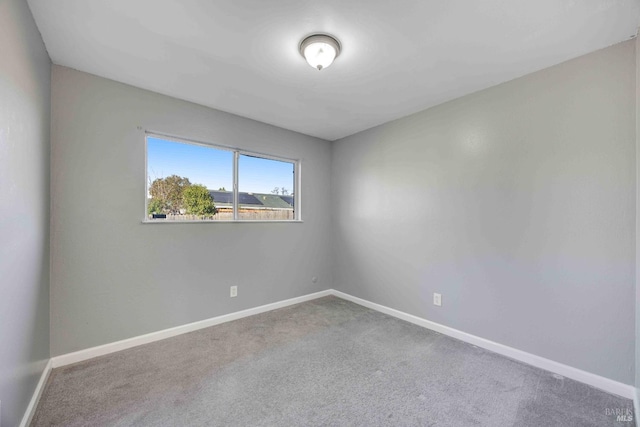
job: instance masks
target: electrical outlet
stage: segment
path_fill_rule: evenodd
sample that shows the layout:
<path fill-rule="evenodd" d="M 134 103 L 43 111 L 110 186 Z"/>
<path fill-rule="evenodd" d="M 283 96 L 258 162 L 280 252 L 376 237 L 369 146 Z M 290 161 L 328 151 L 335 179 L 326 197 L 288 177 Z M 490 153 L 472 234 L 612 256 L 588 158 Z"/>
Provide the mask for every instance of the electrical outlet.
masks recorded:
<path fill-rule="evenodd" d="M 433 296 L 433 304 L 437 306 L 441 306 L 442 304 L 442 298 L 440 293 L 434 293 Z"/>
<path fill-rule="evenodd" d="M 237 286 L 231 286 L 230 289 L 230 297 L 237 297 Z"/>

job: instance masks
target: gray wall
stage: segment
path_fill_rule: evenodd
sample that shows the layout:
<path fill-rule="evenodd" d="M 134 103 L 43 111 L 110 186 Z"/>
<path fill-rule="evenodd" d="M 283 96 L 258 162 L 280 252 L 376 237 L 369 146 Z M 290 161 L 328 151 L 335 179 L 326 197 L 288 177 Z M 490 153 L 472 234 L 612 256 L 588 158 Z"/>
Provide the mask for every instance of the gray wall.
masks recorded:
<path fill-rule="evenodd" d="M 634 335 L 635 159 L 635 64 L 634 41 L 629 41 L 453 101 L 335 142 L 332 152 L 334 286 L 345 292 L 513 347 L 628 384 L 634 383 Z M 443 307 L 432 305 L 432 293 L 442 292 Z"/>
<path fill-rule="evenodd" d="M 49 356 L 49 173 L 50 61 L 26 2 L 22 0 L 5 0 L 0 3 L 0 149 L 0 276 L 0 397 L 1 405 L 0 426 L 15 426 L 20 422 Z"/>
<path fill-rule="evenodd" d="M 243 118 L 164 96 L 59 66 L 54 65 L 52 72 L 52 248 L 51 350 L 53 356 L 330 288 L 329 223 L 330 143 Z M 142 224 L 145 192 L 144 132 L 137 127 L 302 160 L 302 223 Z M 237 298 L 229 299 L 229 285 L 239 285 Z M 312 275 L 320 278 L 316 284 L 311 282 Z"/>
<path fill-rule="evenodd" d="M 640 163 L 640 39 L 636 38 L 635 43 L 636 65 L 636 131 L 636 190 L 637 194 L 636 203 L 636 234 L 640 228 L 640 175 L 637 168 Z M 636 376 L 635 383 L 639 399 L 640 397 L 640 241 L 636 235 L 636 296 L 635 300 L 636 308 L 636 319 L 635 340 L 636 348 L 635 359 L 636 363 L 635 368 Z M 640 415 L 636 412 L 636 418 Z"/>

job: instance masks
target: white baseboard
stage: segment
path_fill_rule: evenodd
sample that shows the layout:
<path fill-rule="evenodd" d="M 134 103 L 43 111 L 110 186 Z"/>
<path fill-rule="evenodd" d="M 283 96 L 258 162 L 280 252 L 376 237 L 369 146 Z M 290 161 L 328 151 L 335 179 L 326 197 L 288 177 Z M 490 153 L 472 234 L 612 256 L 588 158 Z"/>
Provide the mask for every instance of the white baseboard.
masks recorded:
<path fill-rule="evenodd" d="M 63 366 L 160 340 L 227 322 L 327 296 L 332 295 L 446 335 L 508 357 L 589 385 L 610 393 L 634 400 L 636 410 L 636 414 L 640 414 L 638 407 L 638 398 L 635 387 L 588 372 L 470 334 L 397 310 L 378 304 L 336 290 L 331 289 L 323 291 L 273 303 L 192 323 L 83 350 L 54 357 L 49 362 L 41 380 L 42 388 L 51 369 Z M 23 421 L 30 419 L 29 412 L 34 410 L 41 393 L 40 383 Z"/>
<path fill-rule="evenodd" d="M 331 290 L 331 294 L 341 298 L 406 321 L 477 346 L 536 367 L 589 385 L 607 392 L 629 399 L 634 399 L 636 390 L 633 386 L 622 383 L 551 360 L 520 350 L 460 331 L 425 319 L 378 304 L 335 290 Z"/>
<path fill-rule="evenodd" d="M 39 401 L 41 397 L 50 374 L 52 369 L 52 363 L 51 359 L 49 359 L 42 373 L 31 400 L 26 410 L 19 427 L 25 427 L 29 426 L 32 420 Z"/>
<path fill-rule="evenodd" d="M 640 416 L 640 388 L 634 388 L 634 395 L 633 399 L 634 403 L 634 419 L 636 423 L 636 426 L 640 425 L 640 424 L 638 420 L 638 416 Z"/>
<path fill-rule="evenodd" d="M 212 326 L 246 317 L 281 308 L 330 295 L 332 290 L 323 291 L 277 302 L 216 317 L 135 337 L 78 351 L 72 353 L 56 356 L 51 359 L 53 368 L 64 366 L 141 345 L 157 341 Z"/>

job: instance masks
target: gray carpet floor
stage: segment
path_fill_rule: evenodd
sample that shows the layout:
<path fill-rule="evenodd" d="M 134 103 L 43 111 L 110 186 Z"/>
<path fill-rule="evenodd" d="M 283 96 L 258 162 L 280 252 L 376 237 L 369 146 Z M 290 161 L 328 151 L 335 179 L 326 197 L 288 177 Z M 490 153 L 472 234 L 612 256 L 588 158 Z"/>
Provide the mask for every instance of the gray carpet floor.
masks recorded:
<path fill-rule="evenodd" d="M 387 426 L 632 426 L 627 422 L 617 422 L 612 410 L 633 410 L 631 401 L 530 366 L 335 297 L 327 297 L 212 327 L 53 370 L 31 426 Z"/>

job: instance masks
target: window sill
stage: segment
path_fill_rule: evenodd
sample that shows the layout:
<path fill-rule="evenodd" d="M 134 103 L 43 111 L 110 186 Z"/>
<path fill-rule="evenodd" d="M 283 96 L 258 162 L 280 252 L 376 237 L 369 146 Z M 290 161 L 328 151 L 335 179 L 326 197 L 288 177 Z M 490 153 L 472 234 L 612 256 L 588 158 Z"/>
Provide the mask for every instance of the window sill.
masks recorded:
<path fill-rule="evenodd" d="M 201 224 L 205 223 L 209 224 L 224 223 L 228 224 L 231 223 L 292 223 L 303 223 L 303 220 L 215 220 L 211 221 L 205 220 L 181 220 L 183 221 L 175 220 L 164 221 L 152 220 L 142 220 L 141 223 L 144 224 Z"/>

